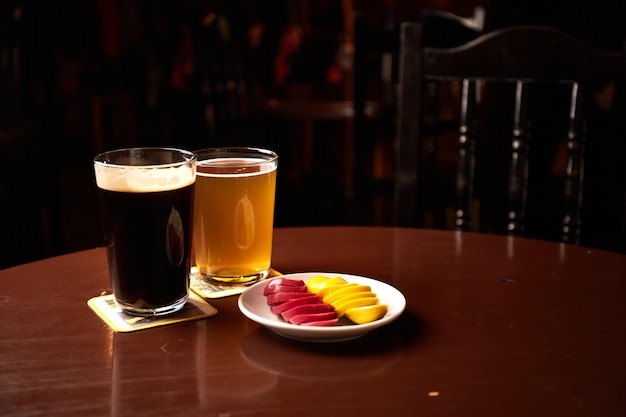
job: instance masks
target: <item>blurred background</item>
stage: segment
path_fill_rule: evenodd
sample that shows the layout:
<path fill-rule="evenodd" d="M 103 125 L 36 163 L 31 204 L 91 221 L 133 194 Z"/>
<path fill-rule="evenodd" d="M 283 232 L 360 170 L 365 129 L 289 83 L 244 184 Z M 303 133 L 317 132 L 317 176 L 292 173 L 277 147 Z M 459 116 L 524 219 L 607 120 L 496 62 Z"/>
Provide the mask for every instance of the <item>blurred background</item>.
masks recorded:
<path fill-rule="evenodd" d="M 125 146 L 164 145 L 194 149 L 229 145 L 264 146 L 279 152 L 280 160 L 275 226 L 335 224 L 363 224 L 390 225 L 393 130 L 392 116 L 373 123 L 366 146 L 353 147 L 352 101 L 353 13 L 362 11 L 370 28 L 383 31 L 395 27 L 399 22 L 418 19 L 424 10 L 437 9 L 472 17 L 480 10 L 487 28 L 522 23 L 551 23 L 605 48 L 622 49 L 624 40 L 623 7 L 620 2 L 453 0 L 61 0 L 50 1 L 4 0 L 0 4 L 0 207 L 2 252 L 0 268 L 102 245 L 92 164 L 93 155 L 106 150 Z M 366 201 L 354 201 L 354 164 L 362 164 L 381 189 Z"/>

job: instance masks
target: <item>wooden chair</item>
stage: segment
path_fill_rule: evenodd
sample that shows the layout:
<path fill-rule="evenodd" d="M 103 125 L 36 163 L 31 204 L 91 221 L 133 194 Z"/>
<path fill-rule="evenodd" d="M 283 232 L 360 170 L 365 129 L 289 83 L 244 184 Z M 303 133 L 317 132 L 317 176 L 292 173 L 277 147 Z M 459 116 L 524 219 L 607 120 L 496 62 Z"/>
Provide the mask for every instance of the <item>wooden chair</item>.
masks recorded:
<path fill-rule="evenodd" d="M 424 171 L 420 140 L 424 132 L 424 95 L 429 80 L 454 80 L 462 82 L 459 111 L 457 168 L 455 176 L 454 227 L 460 230 L 494 231 L 515 235 L 528 235 L 527 218 L 529 187 L 529 161 L 542 156 L 540 142 L 550 135 L 534 135 L 541 131 L 533 122 L 538 119 L 556 119 L 562 115 L 559 144 L 564 146 L 562 173 L 530 185 L 540 189 L 551 181 L 559 180 L 561 198 L 553 209 L 561 214 L 557 240 L 577 244 L 581 242 L 581 224 L 583 205 L 584 155 L 586 147 L 592 148 L 592 141 L 600 143 L 594 136 L 598 128 L 592 125 L 591 115 L 599 108 L 592 99 L 599 86 L 626 79 L 626 55 L 595 50 L 576 39 L 553 28 L 533 26 L 512 27 L 489 33 L 461 46 L 443 49 L 425 47 L 423 28 L 419 23 L 402 23 L 400 34 L 398 107 L 394 203 L 395 224 L 402 226 L 423 226 L 423 219 L 417 218 L 423 195 L 419 187 Z M 506 213 L 501 216 L 503 230 L 478 223 L 487 212 L 482 195 L 478 195 L 476 180 L 479 165 L 495 166 L 505 160 L 509 161 L 507 167 L 506 190 L 493 192 L 506 195 Z M 489 107 L 485 96 L 479 104 L 474 99 L 479 89 L 484 95 L 492 84 L 498 86 L 498 101 L 493 105 L 498 111 L 493 119 L 487 119 L 485 113 Z M 493 130 L 494 123 L 484 125 L 485 120 L 507 121 L 509 133 L 486 142 L 481 135 Z M 567 100 L 557 99 L 546 101 L 554 106 L 537 112 L 531 105 L 537 101 L 542 102 L 549 91 L 567 90 Z M 511 114 L 502 114 L 509 105 L 501 97 L 511 89 Z M 502 143 L 509 151 L 506 159 L 494 153 Z M 623 196 L 622 179 L 617 179 L 617 194 Z M 614 222 L 614 228 L 624 230 L 621 222 Z M 623 143 L 624 137 L 618 136 L 612 143 Z M 565 109 L 559 111 L 555 105 L 562 103 Z M 496 176 L 488 168 L 487 176 Z"/>
<path fill-rule="evenodd" d="M 376 224 L 390 224 L 388 210 L 381 206 L 391 199 L 393 170 L 388 162 L 395 133 L 396 95 L 399 40 L 399 27 L 391 10 L 386 10 L 382 28 L 374 29 L 370 27 L 365 13 L 358 11 L 354 12 L 354 86 L 353 90 L 354 122 L 354 170 L 355 200 L 362 222 L 372 222 Z M 483 32 L 485 12 L 482 7 L 476 7 L 473 15 L 465 17 L 437 9 L 422 10 L 417 20 L 423 25 L 424 44 L 433 47 L 449 47 L 462 44 L 478 37 Z M 449 125 L 448 96 L 458 89 L 437 80 L 428 80 L 424 104 L 428 116 L 424 117 L 426 137 L 424 148 L 429 152 L 423 156 L 426 162 L 433 166 L 437 149 L 433 131 Z M 429 198 L 433 203 L 435 199 Z"/>

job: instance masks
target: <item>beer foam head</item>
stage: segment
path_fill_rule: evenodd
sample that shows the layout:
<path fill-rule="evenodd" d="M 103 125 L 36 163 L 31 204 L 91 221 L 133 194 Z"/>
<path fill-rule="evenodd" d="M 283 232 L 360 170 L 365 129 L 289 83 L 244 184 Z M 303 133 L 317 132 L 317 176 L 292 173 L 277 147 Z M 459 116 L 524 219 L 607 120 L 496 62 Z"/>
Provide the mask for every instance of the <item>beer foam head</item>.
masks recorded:
<path fill-rule="evenodd" d="M 196 151 L 197 159 L 198 175 L 205 177 L 235 177 L 254 176 L 264 174 L 276 170 L 278 165 L 278 155 L 274 152 L 268 149 L 244 147 L 224 147 L 222 148 L 212 148 Z"/>
<path fill-rule="evenodd" d="M 99 188 L 111 191 L 143 193 L 165 191 L 177 189 L 187 186 L 195 182 L 196 168 L 195 159 L 191 159 L 180 162 L 151 165 L 118 164 L 96 159 L 94 167 L 96 183 Z"/>
<path fill-rule="evenodd" d="M 261 175 L 277 169 L 277 165 L 275 160 L 269 160 L 258 158 L 216 158 L 200 161 L 197 166 L 198 170 L 197 174 L 206 177 L 240 177 Z"/>

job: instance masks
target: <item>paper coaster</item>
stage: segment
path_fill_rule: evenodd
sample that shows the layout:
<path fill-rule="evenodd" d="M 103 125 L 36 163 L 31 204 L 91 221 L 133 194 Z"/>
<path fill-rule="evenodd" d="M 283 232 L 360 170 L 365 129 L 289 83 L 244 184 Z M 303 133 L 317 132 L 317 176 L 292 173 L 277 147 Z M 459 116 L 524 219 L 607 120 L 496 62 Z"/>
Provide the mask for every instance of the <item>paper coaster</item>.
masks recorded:
<path fill-rule="evenodd" d="M 112 294 L 95 297 L 88 300 L 88 304 L 92 310 L 116 332 L 130 332 L 187 321 L 195 320 L 213 316 L 217 313 L 217 309 L 198 296 L 190 292 L 188 301 L 182 309 L 172 315 L 141 317 L 128 314 L 121 311 L 116 305 Z"/>
<path fill-rule="evenodd" d="M 219 284 L 220 285 L 207 282 L 196 272 L 192 270 L 190 277 L 190 287 L 196 294 L 205 299 L 220 298 L 240 294 L 248 288 L 248 286 L 242 285 L 235 285 L 231 286 Z M 265 279 L 282 275 L 281 273 L 271 268 L 267 278 Z"/>

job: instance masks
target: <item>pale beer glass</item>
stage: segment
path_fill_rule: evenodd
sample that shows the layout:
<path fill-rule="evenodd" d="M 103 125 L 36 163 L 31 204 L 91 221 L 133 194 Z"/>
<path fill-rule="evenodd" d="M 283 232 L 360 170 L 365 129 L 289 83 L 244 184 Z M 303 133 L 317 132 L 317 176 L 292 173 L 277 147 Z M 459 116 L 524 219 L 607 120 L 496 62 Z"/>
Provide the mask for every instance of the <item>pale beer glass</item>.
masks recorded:
<path fill-rule="evenodd" d="M 194 205 L 192 251 L 192 270 L 206 281 L 221 284 L 250 284 L 266 277 L 270 271 L 271 261 L 276 181 L 278 158 L 276 154 L 269 150 L 258 148 L 231 147 L 207 149 L 196 151 L 197 161 L 197 172 Z"/>
<path fill-rule="evenodd" d="M 116 303 L 122 311 L 130 314 L 146 316 L 170 314 L 182 308 L 188 299 L 189 281 L 191 230 L 191 219 L 196 167 L 196 158 L 193 152 L 171 148 L 130 148 L 102 153 L 94 158 L 94 171 L 100 199 L 101 214 L 109 271 L 113 293 Z"/>

